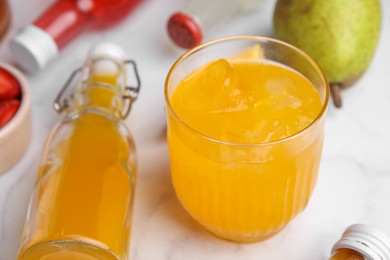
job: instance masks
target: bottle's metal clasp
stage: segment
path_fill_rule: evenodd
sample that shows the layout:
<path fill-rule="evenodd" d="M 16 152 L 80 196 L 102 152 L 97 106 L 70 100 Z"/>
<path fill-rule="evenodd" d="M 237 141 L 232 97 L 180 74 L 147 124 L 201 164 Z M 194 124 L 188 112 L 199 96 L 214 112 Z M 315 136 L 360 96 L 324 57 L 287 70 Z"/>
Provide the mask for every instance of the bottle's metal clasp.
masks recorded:
<path fill-rule="evenodd" d="M 141 84 L 141 83 L 137 67 L 135 61 L 131 60 L 125 60 L 124 62 L 125 66 L 127 65 L 131 65 L 133 69 L 136 81 L 136 86 L 125 86 L 125 90 L 126 92 L 124 96 L 121 97 L 124 99 L 128 99 L 128 104 L 126 109 L 125 110 L 124 114 L 121 115 L 122 118 L 126 118 L 130 112 L 132 104 L 137 98 L 140 90 Z"/>
<path fill-rule="evenodd" d="M 127 105 L 123 112 L 121 114 L 122 119 L 126 118 L 130 112 L 133 103 L 137 98 L 141 87 L 141 83 L 136 63 L 132 60 L 126 60 L 122 62 L 126 66 L 132 66 L 134 73 L 136 82 L 136 86 L 129 86 L 127 85 L 124 87 L 125 91 L 124 95 L 121 97 L 126 101 Z M 82 72 L 83 68 L 79 68 L 74 70 L 61 89 L 54 102 L 54 108 L 56 112 L 60 113 L 64 110 L 70 105 L 70 101 L 73 97 L 73 95 L 68 96 L 64 97 L 66 91 L 71 84 L 74 80 L 77 75 Z M 94 83 L 94 85 L 108 86 L 108 84 L 102 83 Z M 83 83 L 90 84 L 90 83 L 83 82 Z"/>
<path fill-rule="evenodd" d="M 63 99 L 63 96 L 69 86 L 70 86 L 74 79 L 76 75 L 80 73 L 82 70 L 82 68 L 77 68 L 79 69 L 74 70 L 65 83 L 61 89 L 54 102 L 54 108 L 56 112 L 60 113 L 69 106 L 69 98 L 71 97 L 67 97 Z"/>

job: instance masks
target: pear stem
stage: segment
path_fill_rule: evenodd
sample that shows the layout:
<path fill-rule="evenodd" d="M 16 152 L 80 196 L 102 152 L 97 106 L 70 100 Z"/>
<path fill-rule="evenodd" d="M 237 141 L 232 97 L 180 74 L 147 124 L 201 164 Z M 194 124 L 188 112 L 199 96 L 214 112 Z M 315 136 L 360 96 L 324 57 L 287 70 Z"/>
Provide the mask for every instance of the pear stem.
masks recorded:
<path fill-rule="evenodd" d="M 336 108 L 340 108 L 342 107 L 341 90 L 341 84 L 339 83 L 330 83 L 330 90 L 333 101 Z"/>

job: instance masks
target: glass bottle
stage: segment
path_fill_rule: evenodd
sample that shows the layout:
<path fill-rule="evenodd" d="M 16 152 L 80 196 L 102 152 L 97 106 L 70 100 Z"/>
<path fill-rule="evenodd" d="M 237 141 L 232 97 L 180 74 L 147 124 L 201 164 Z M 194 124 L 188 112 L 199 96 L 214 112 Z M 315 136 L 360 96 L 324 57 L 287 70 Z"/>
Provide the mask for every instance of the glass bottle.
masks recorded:
<path fill-rule="evenodd" d="M 340 240 L 333 246 L 332 251 L 332 257 L 328 260 L 390 260 L 390 239 L 385 234 L 378 230 L 370 226 L 362 224 L 354 224 L 347 228 L 343 234 Z"/>
<path fill-rule="evenodd" d="M 267 0 L 216 0 L 212 1 L 206 0 L 190 0 L 183 8 L 183 9 L 175 13 L 169 18 L 167 26 L 169 35 L 173 42 L 179 46 L 188 49 L 196 46 L 202 42 L 202 39 L 209 29 L 223 23 L 237 15 L 247 12 L 260 9 L 264 5 Z"/>
<path fill-rule="evenodd" d="M 93 29 L 104 29 L 115 24 L 128 15 L 129 12 L 134 9 L 141 0 L 58 0 L 52 5 L 46 11 L 31 24 L 23 28 L 20 32 L 15 35 L 11 41 L 11 51 L 17 63 L 24 69 L 29 72 L 35 72 L 41 69 L 51 60 L 56 56 L 61 48 L 86 28 Z"/>
<path fill-rule="evenodd" d="M 69 259 L 127 259 L 136 175 L 136 157 L 134 145 L 131 135 L 123 121 L 136 97 L 140 85 L 134 61 L 120 61 L 121 51 L 115 45 L 104 44 L 96 47 L 81 69 L 76 70 L 63 88 L 55 102 L 55 110 L 65 112 L 65 116 L 51 133 L 46 143 L 27 215 L 23 237 L 18 259 L 46 260 Z M 138 86 L 134 87 L 126 87 L 126 65 L 133 65 Z M 81 74 L 77 87 L 69 97 L 63 98 L 66 89 L 76 74 Z"/>

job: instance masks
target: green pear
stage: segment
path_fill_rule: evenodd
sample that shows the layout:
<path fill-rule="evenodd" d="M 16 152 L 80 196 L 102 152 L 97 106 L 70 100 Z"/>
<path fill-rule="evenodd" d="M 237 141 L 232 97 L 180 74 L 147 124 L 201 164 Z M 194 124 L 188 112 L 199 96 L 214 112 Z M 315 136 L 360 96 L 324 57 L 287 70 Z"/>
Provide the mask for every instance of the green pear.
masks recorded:
<path fill-rule="evenodd" d="M 336 107 L 341 107 L 340 89 L 350 86 L 362 75 L 369 65 L 377 45 L 380 32 L 381 16 L 381 11 L 380 0 L 278 0 L 274 12 L 274 30 L 277 38 L 293 44 L 307 53 L 321 66 L 330 83 L 332 96 Z"/>

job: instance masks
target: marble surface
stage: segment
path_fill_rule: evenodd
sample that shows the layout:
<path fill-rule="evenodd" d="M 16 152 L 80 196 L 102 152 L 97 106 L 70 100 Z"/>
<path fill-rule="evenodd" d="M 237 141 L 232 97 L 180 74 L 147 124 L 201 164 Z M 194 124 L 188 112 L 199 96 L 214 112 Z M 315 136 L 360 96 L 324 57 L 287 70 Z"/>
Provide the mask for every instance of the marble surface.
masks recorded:
<path fill-rule="evenodd" d="M 130 254 L 131 260 L 182 259 L 212 259 L 323 260 L 328 258 L 332 246 L 347 226 L 354 223 L 364 223 L 373 225 L 390 235 L 390 166 L 389 162 L 390 156 L 390 79 L 389 75 L 390 45 L 390 1 L 383 0 L 383 26 L 378 48 L 371 65 L 360 81 L 352 88 L 343 92 L 344 107 L 337 111 L 331 103 L 327 114 L 325 146 L 317 186 L 306 210 L 295 219 L 279 234 L 264 242 L 252 244 L 236 244 L 213 237 L 192 220 L 177 201 L 171 182 L 165 134 L 165 116 L 163 94 L 164 79 L 171 65 L 183 51 L 173 46 L 166 35 L 165 24 L 169 15 L 184 4 L 186 0 L 146 0 L 126 19 L 116 27 L 102 32 L 86 32 L 66 47 L 55 61 L 41 73 L 27 76 L 31 85 L 33 128 L 32 141 L 24 157 L 16 166 L 0 177 L 0 260 L 13 260 L 16 256 L 28 203 L 32 190 L 43 144 L 49 132 L 60 118 L 52 108 L 52 103 L 61 86 L 73 69 L 82 63 L 91 45 L 99 41 L 108 40 L 122 45 L 127 52 L 129 57 L 137 61 L 142 81 L 142 92 L 126 122 L 133 133 L 137 147 L 139 166 Z M 260 11 L 236 18 L 209 34 L 208 39 L 222 36 L 244 34 L 272 36 L 272 22 L 273 0 Z M 0 46 L 0 60 L 13 63 L 8 47 L 9 38 L 22 26 L 33 19 L 54 0 L 37 0 L 33 1 L 11 0 L 13 22 L 10 30 Z"/>

